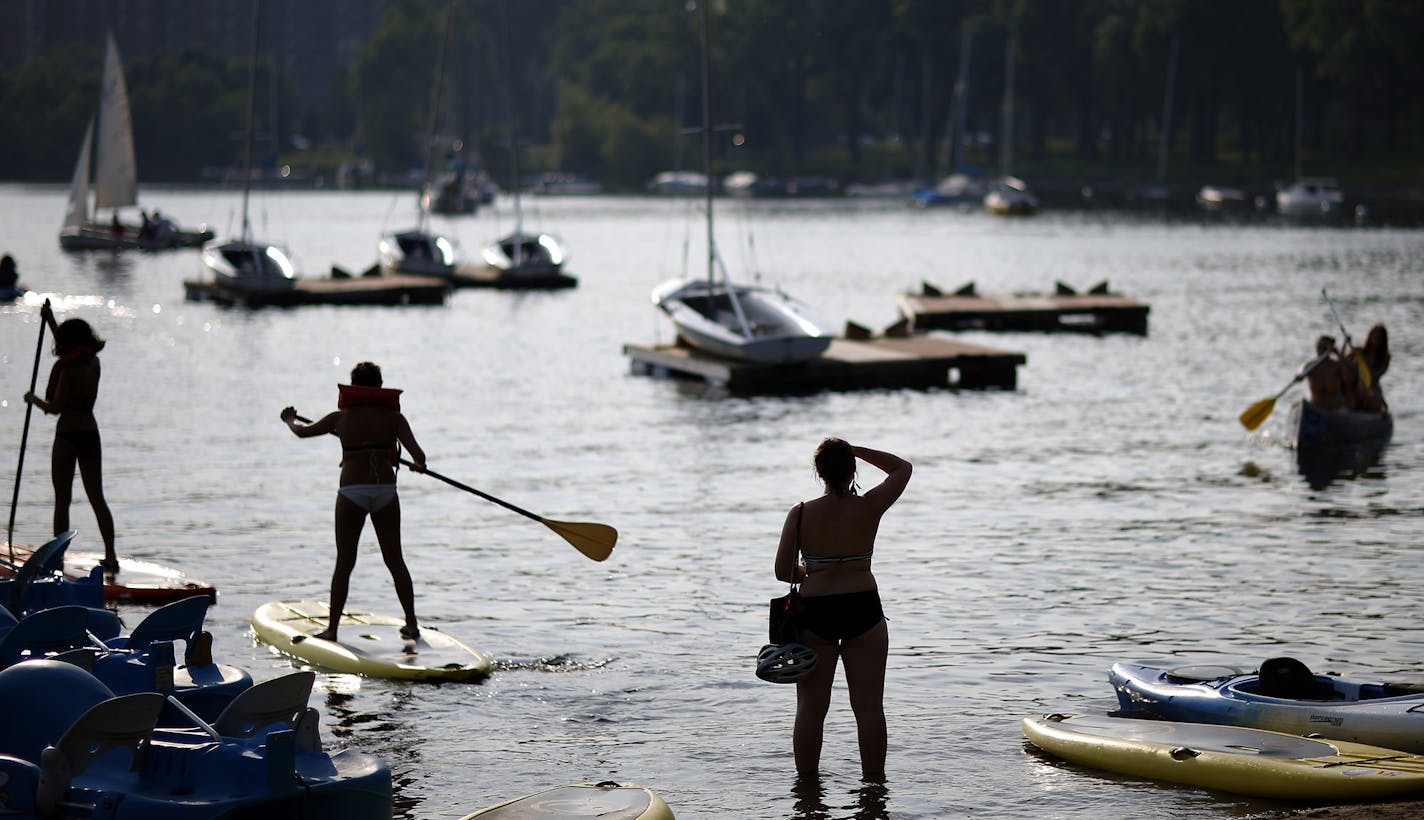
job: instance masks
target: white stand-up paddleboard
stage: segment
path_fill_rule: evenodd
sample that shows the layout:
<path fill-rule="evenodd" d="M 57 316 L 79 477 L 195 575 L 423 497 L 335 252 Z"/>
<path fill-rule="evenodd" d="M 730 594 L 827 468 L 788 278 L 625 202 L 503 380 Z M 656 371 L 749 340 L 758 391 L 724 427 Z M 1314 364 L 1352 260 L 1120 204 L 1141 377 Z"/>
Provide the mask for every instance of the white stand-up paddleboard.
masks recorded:
<path fill-rule="evenodd" d="M 488 820 L 554 820 L 558 818 L 597 818 L 601 820 L 673 820 L 674 816 L 667 804 L 653 790 L 634 784 L 624 784 L 613 782 L 601 782 L 559 786 L 481 810 L 465 816 L 462 820 L 481 818 Z"/>
<path fill-rule="evenodd" d="M 491 673 L 492 661 L 488 655 L 430 626 L 421 624 L 419 641 L 407 641 L 398 634 L 405 620 L 389 615 L 348 610 L 343 613 L 338 631 L 339 641 L 332 641 L 311 637 L 326 628 L 329 614 L 328 604 L 317 600 L 268 602 L 256 610 L 251 622 L 257 637 L 281 653 L 328 671 L 391 679 L 444 681 L 471 681 L 483 679 Z"/>
<path fill-rule="evenodd" d="M 1027 718 L 1022 721 L 1023 733 L 1034 746 L 1073 763 L 1125 774 L 1252 796 L 1287 800 L 1352 801 L 1390 797 L 1424 791 L 1424 756 L 1350 742 L 1319 739 L 1240 727 L 1112 717 L 1051 715 L 1043 718 Z"/>

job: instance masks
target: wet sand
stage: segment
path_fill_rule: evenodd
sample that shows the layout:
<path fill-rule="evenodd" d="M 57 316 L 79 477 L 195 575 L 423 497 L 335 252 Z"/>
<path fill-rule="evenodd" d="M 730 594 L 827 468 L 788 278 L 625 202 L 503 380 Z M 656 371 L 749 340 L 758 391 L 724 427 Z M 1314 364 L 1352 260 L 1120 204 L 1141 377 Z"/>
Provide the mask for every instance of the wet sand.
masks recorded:
<path fill-rule="evenodd" d="M 1312 808 L 1269 815 L 1272 818 L 1310 818 L 1314 820 L 1413 820 L 1424 816 L 1424 801 L 1413 800 L 1373 803 L 1368 803 Z"/>

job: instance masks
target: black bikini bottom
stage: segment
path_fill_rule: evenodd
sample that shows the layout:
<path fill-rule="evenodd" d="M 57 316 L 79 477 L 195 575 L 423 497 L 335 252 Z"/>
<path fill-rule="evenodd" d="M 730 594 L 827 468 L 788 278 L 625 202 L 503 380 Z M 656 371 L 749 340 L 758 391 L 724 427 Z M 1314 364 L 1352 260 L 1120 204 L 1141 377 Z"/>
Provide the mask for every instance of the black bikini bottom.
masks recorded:
<path fill-rule="evenodd" d="M 61 439 L 69 443 L 78 454 L 83 454 L 94 451 L 99 450 L 101 443 L 99 431 L 95 429 L 69 429 L 55 431 L 56 438 Z"/>
<path fill-rule="evenodd" d="M 885 620 L 878 590 L 873 589 L 862 591 L 819 596 L 802 596 L 803 614 L 802 626 L 824 640 L 834 642 L 849 640 L 858 637 Z"/>

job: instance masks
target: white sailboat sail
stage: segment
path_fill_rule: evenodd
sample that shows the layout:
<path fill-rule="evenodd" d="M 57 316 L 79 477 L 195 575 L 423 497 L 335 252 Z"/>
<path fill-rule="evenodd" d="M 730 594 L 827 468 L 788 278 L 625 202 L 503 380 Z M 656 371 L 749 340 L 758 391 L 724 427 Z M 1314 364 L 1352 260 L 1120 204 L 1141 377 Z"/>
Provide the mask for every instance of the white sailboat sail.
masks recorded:
<path fill-rule="evenodd" d="M 67 231 L 79 232 L 84 227 L 89 215 L 90 166 L 92 153 L 91 148 L 93 140 L 94 122 L 92 117 L 86 130 L 77 162 L 74 170 L 63 228 Z"/>
<path fill-rule="evenodd" d="M 131 116 L 122 67 L 115 39 L 111 32 L 108 36 L 102 80 L 95 178 L 96 208 L 117 208 L 137 205 L 137 175 Z"/>

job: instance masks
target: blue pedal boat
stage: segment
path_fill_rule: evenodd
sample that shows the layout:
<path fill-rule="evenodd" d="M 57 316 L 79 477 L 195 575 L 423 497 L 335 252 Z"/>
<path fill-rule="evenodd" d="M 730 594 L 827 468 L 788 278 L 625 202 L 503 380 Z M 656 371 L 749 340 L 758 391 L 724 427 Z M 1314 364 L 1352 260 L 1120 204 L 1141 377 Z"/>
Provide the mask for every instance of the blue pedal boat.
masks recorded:
<path fill-rule="evenodd" d="M 53 660 L 33 660 L 0 671 L 0 702 L 31 704 L 0 726 L 0 802 L 10 814 L 22 817 L 90 818 L 94 820 L 214 820 L 238 817 L 328 817 L 346 820 L 389 820 L 393 810 L 390 768 L 375 756 L 348 749 L 328 754 L 320 745 L 317 710 L 307 705 L 314 676 L 312 672 L 297 672 L 250 687 L 210 723 L 191 715 L 190 728 L 161 728 L 156 725 L 165 705 L 176 701 L 154 692 L 116 696 L 99 680 L 75 665 Z"/>

